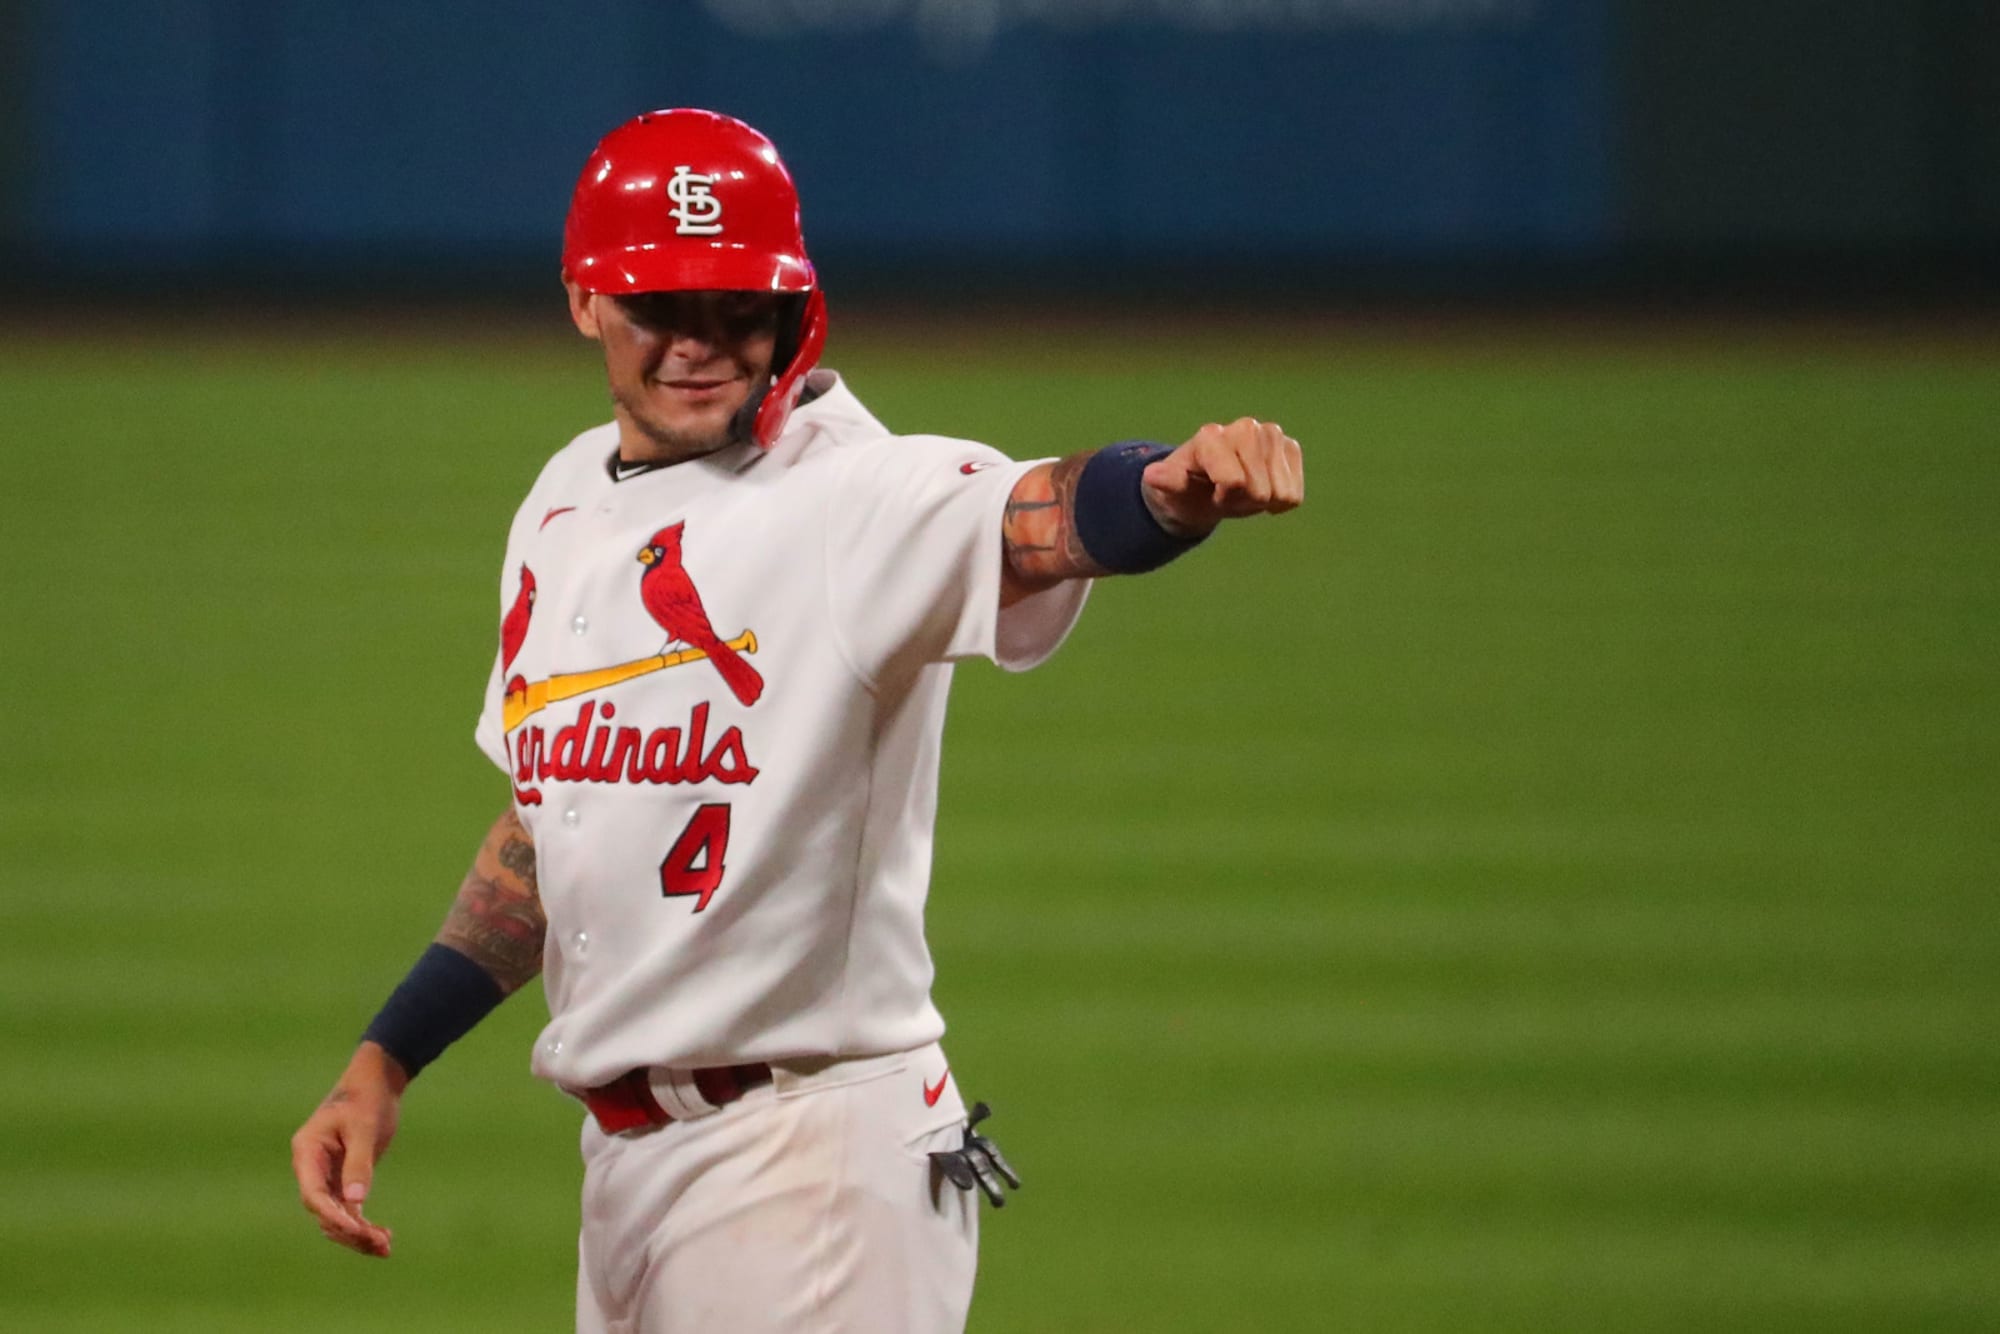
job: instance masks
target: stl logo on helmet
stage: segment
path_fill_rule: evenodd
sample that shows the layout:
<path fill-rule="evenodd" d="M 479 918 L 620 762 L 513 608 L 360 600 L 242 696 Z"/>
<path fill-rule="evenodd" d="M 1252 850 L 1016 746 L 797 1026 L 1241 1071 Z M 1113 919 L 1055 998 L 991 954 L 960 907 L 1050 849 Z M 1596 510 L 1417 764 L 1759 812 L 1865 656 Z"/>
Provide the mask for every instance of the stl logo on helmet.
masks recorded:
<path fill-rule="evenodd" d="M 666 187 L 667 193 L 676 206 L 667 212 L 677 221 L 676 234 L 713 235 L 722 232 L 721 216 L 723 204 L 712 192 L 715 176 L 707 174 L 695 173 L 690 166 L 677 166 Z"/>

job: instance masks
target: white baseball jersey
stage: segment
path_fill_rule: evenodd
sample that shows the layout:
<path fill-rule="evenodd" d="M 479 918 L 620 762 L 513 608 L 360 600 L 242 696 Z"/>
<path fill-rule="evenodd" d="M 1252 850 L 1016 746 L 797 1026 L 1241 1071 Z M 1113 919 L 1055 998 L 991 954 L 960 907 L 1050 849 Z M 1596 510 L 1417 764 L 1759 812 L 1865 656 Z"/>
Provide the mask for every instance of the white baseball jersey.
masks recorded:
<path fill-rule="evenodd" d="M 744 443 L 703 458 L 613 479 L 617 426 L 588 430 L 550 460 L 512 523 L 501 583 L 502 639 L 476 733 L 481 748 L 512 777 L 518 812 L 536 843 L 540 895 L 548 922 L 543 979 L 552 1017 L 533 1054 L 536 1074 L 572 1088 L 601 1084 L 643 1065 L 687 1067 L 904 1051 L 936 1040 L 944 1026 L 928 995 L 933 972 L 923 932 L 940 744 L 952 661 L 976 655 L 1022 671 L 1054 652 L 1079 613 L 1089 585 L 1072 580 L 1000 610 L 1002 508 L 1029 467 L 967 440 L 890 434 L 829 371 L 816 371 L 783 436 L 768 453 Z"/>

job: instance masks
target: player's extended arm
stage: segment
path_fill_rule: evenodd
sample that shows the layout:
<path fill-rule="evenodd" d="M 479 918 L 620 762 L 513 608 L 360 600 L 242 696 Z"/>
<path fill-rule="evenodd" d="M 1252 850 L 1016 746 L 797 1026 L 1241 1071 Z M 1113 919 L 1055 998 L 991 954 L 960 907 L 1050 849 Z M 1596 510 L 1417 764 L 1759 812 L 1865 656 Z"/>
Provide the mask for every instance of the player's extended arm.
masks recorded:
<path fill-rule="evenodd" d="M 1078 454 L 1031 469 L 1016 484 L 1003 514 L 1003 607 L 1062 580 L 1152 570 L 1196 544 L 1224 519 L 1290 510 L 1303 502 L 1304 486 L 1301 447 L 1277 425 L 1243 417 L 1227 425 L 1209 424 L 1176 449 L 1136 442 Z"/>
<path fill-rule="evenodd" d="M 302 1202 L 330 1240 L 368 1255 L 387 1257 L 392 1240 L 389 1230 L 366 1219 L 363 1209 L 375 1166 L 395 1134 L 400 1097 L 417 1071 L 508 993 L 515 991 L 539 973 L 546 922 L 539 898 L 532 839 L 511 807 L 489 830 L 433 944 L 373 1024 L 331 1092 L 292 1138 L 293 1164 Z"/>

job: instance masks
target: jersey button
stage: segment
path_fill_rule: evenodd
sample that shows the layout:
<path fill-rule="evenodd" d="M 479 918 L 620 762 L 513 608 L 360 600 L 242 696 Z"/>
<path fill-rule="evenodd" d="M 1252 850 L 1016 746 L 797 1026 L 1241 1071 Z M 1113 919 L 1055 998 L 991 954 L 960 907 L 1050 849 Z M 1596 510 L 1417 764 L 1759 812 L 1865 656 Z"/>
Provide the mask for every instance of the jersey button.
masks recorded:
<path fill-rule="evenodd" d="M 571 629 L 576 636 L 583 636 L 588 630 L 588 619 L 579 613 L 571 622 Z"/>
<path fill-rule="evenodd" d="M 590 940 L 587 932 L 579 930 L 573 934 L 573 944 L 575 952 L 580 955 L 588 952 Z"/>
<path fill-rule="evenodd" d="M 574 828 L 580 824 L 580 814 L 576 808 L 572 807 L 564 811 L 562 817 L 563 822 L 567 827 Z"/>

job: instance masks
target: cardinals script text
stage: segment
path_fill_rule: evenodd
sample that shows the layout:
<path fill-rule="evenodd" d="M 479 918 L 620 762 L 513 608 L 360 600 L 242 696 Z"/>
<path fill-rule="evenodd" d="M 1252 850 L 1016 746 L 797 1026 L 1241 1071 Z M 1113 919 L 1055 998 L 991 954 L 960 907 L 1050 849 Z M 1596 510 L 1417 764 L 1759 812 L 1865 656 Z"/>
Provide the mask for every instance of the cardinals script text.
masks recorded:
<path fill-rule="evenodd" d="M 612 703 L 584 702 L 573 720 L 555 731 L 552 742 L 542 726 L 523 727 L 512 739 L 517 796 L 524 804 L 539 804 L 542 794 L 528 784 L 547 781 L 568 782 L 674 784 L 713 781 L 726 784 L 748 784 L 760 773 L 748 759 L 740 726 L 729 726 L 710 746 L 706 737 L 711 706 L 706 701 L 695 706 L 686 727 L 641 728 L 609 725 L 617 711 Z"/>

